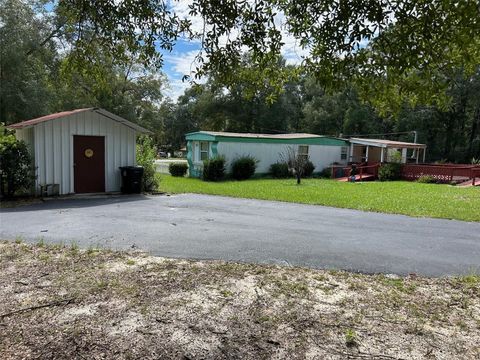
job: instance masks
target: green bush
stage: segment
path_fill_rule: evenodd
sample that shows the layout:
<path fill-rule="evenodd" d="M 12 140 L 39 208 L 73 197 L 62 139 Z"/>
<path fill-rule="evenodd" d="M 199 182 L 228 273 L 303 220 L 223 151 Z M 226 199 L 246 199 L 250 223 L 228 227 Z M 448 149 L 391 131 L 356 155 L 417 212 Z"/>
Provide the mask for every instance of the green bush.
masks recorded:
<path fill-rule="evenodd" d="M 183 177 L 186 175 L 188 168 L 188 164 L 186 163 L 173 163 L 169 164 L 169 173 L 173 176 L 179 177 Z"/>
<path fill-rule="evenodd" d="M 434 177 L 429 175 L 421 175 L 417 180 L 418 183 L 435 183 L 436 181 Z"/>
<path fill-rule="evenodd" d="M 237 180 L 244 180 L 249 178 L 253 176 L 255 172 L 258 161 L 254 157 L 248 156 L 244 156 L 237 159 L 233 162 L 231 167 L 232 177 Z"/>
<path fill-rule="evenodd" d="M 332 169 L 329 167 L 324 168 L 321 172 L 319 173 L 320 177 L 330 179 L 332 176 Z"/>
<path fill-rule="evenodd" d="M 279 162 L 272 164 L 270 167 L 270 171 L 269 171 L 272 177 L 277 178 L 287 178 L 291 176 L 289 169 L 288 164 L 283 162 Z"/>
<path fill-rule="evenodd" d="M 154 191 L 158 190 L 159 184 L 159 179 L 156 175 L 155 161 L 157 152 L 155 147 L 151 138 L 147 136 L 142 136 L 138 138 L 136 155 L 137 165 L 143 167 L 144 171 L 142 182 L 142 190 L 147 192 Z"/>
<path fill-rule="evenodd" d="M 24 192 L 29 193 L 34 183 L 35 178 L 35 172 L 33 166 L 32 158 L 25 142 L 17 140 L 14 135 L 0 135 L 0 182 L 1 194 L 7 198 L 12 197 L 20 192 Z"/>
<path fill-rule="evenodd" d="M 216 157 L 216 158 L 205 160 L 204 159 L 203 178 L 204 181 L 218 181 L 224 178 L 225 172 L 225 157 Z"/>
<path fill-rule="evenodd" d="M 388 164 L 384 164 L 379 168 L 378 175 L 380 181 L 391 181 L 400 179 L 401 171 L 401 164 L 399 163 L 386 163 Z"/>
<path fill-rule="evenodd" d="M 309 160 L 304 164 L 303 169 L 303 177 L 311 177 L 315 168 L 314 164 Z"/>

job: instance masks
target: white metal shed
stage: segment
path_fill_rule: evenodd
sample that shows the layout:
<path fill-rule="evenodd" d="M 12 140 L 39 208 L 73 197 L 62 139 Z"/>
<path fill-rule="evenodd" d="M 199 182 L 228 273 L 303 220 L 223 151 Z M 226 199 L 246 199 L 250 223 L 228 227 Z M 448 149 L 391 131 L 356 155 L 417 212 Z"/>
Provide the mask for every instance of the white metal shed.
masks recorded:
<path fill-rule="evenodd" d="M 86 108 L 57 113 L 7 126 L 16 130 L 16 137 L 26 142 L 32 153 L 36 170 L 36 191 L 39 192 L 42 186 L 53 185 L 58 185 L 60 194 L 110 192 L 120 191 L 121 185 L 121 179 L 119 167 L 136 165 L 136 134 L 149 132 L 145 129 L 105 110 L 97 108 Z"/>

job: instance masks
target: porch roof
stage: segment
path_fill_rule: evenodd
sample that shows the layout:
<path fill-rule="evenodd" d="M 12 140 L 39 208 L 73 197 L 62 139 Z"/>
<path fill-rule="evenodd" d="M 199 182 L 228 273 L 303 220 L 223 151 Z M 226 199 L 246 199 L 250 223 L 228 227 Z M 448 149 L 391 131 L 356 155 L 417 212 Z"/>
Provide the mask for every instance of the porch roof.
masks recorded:
<path fill-rule="evenodd" d="M 368 146 L 386 148 L 402 148 L 421 149 L 425 149 L 426 145 L 424 144 L 404 142 L 387 140 L 383 139 L 376 139 L 354 138 L 350 138 L 349 140 L 351 144 Z"/>

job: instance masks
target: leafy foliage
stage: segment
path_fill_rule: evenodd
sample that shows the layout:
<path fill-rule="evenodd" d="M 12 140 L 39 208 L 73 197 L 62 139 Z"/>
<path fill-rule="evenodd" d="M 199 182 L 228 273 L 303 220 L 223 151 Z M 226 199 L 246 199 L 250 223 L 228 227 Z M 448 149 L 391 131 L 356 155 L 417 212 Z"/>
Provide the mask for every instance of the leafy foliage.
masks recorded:
<path fill-rule="evenodd" d="M 183 177 L 186 175 L 188 168 L 188 164 L 184 163 L 173 163 L 169 164 L 169 172 L 172 176 L 179 177 Z"/>
<path fill-rule="evenodd" d="M 218 181 L 223 179 L 225 175 L 225 158 L 220 156 L 208 160 L 204 160 L 203 175 L 202 179 L 205 181 Z"/>
<path fill-rule="evenodd" d="M 51 17 L 44 13 L 36 15 L 36 11 L 28 3 L 18 0 L 1 0 L 0 5 L 0 94 L 0 119 L 7 124 L 45 114 L 48 110 L 48 106 L 54 93 L 49 86 L 49 77 L 53 76 L 56 60 L 56 52 L 55 45 L 49 36 L 52 30 Z"/>
<path fill-rule="evenodd" d="M 313 174 L 315 167 L 313 163 L 309 160 L 307 160 L 304 165 L 303 168 L 303 176 L 306 177 L 311 177 Z"/>
<path fill-rule="evenodd" d="M 287 178 L 291 176 L 289 169 L 288 164 L 284 162 L 279 162 L 272 164 L 269 171 L 272 177 L 277 178 Z"/>
<path fill-rule="evenodd" d="M 329 167 L 324 168 L 321 172 L 319 173 L 320 177 L 330 179 L 332 176 L 332 169 Z"/>
<path fill-rule="evenodd" d="M 155 47 L 171 50 L 176 40 L 181 36 L 193 39 L 201 39 L 202 48 L 197 57 L 196 77 L 214 73 L 228 86 L 235 85 L 239 80 L 246 79 L 258 89 L 268 88 L 280 93 L 283 85 L 289 80 L 288 72 L 276 65 L 283 43 L 281 28 L 296 40 L 304 54 L 303 69 L 314 76 L 325 86 L 331 88 L 340 86 L 351 79 L 359 83 L 364 91 L 374 96 L 378 94 L 381 103 L 388 99 L 407 99 L 413 93 L 419 93 L 423 99 L 428 100 L 427 93 L 437 92 L 447 84 L 438 73 L 452 73 L 459 67 L 472 74 L 479 62 L 480 11 L 476 0 L 467 0 L 463 2 L 403 0 L 394 2 L 349 0 L 345 1 L 328 1 L 307 0 L 302 2 L 281 0 L 229 1 L 218 3 L 207 0 L 194 0 L 189 7 L 189 13 L 202 19 L 204 26 L 200 31 L 190 21 L 172 11 L 164 0 L 119 2 L 108 0 L 87 4 L 80 0 L 60 1 L 55 10 L 64 21 L 65 37 L 69 38 L 80 59 L 87 59 L 96 53 L 89 44 L 96 42 L 103 44 L 106 53 L 123 62 L 134 53 L 145 65 L 158 66 L 162 63 L 162 57 Z M 242 72 L 243 51 L 249 51 L 257 76 Z M 279 14 L 283 19 L 281 26 L 278 21 Z M 434 102 L 440 97 L 434 97 L 430 100 Z"/>
<path fill-rule="evenodd" d="M 418 183 L 436 183 L 435 178 L 429 175 L 421 175 L 417 180 Z"/>
<path fill-rule="evenodd" d="M 233 178 L 237 180 L 244 180 L 248 179 L 254 175 L 258 160 L 251 156 L 243 156 L 233 161 L 231 167 L 231 173 Z"/>
<path fill-rule="evenodd" d="M 140 136 L 137 142 L 136 157 L 137 165 L 144 167 L 142 190 L 147 192 L 154 191 L 158 190 L 159 184 L 159 179 L 156 175 L 155 163 L 156 155 L 156 148 L 153 143 L 152 139 L 148 136 Z"/>
<path fill-rule="evenodd" d="M 0 137 L 0 185 L 2 196 L 9 197 L 13 197 L 16 193 L 23 192 L 30 192 L 35 180 L 35 174 L 32 161 L 32 158 L 25 142 L 17 140 L 14 135 L 2 135 Z"/>
<path fill-rule="evenodd" d="M 401 171 L 401 164 L 399 163 L 387 163 L 382 165 L 381 165 L 378 172 L 378 177 L 380 181 L 389 181 L 396 180 L 400 179 Z"/>

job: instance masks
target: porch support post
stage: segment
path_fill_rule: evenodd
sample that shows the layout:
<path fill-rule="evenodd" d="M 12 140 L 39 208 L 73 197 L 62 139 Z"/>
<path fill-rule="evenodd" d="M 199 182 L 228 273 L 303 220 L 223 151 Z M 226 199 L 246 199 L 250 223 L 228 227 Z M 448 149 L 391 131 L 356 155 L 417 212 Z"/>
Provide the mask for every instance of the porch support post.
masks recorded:
<path fill-rule="evenodd" d="M 381 157 L 380 162 L 382 163 L 384 162 L 384 158 L 385 148 L 381 147 Z"/>
<path fill-rule="evenodd" d="M 407 148 L 402 148 L 402 163 L 406 163 L 407 161 Z"/>
<path fill-rule="evenodd" d="M 367 144 L 366 149 L 365 162 L 369 163 L 368 162 L 369 150 L 369 146 Z"/>
<path fill-rule="evenodd" d="M 425 163 L 426 148 L 423 148 L 423 163 Z"/>
<path fill-rule="evenodd" d="M 349 158 L 350 162 L 353 162 L 353 155 L 354 145 L 355 144 L 351 143 L 350 150 L 350 156 Z"/>
<path fill-rule="evenodd" d="M 419 163 L 419 159 L 420 153 L 419 149 L 415 149 L 416 160 L 416 164 L 417 164 Z"/>

